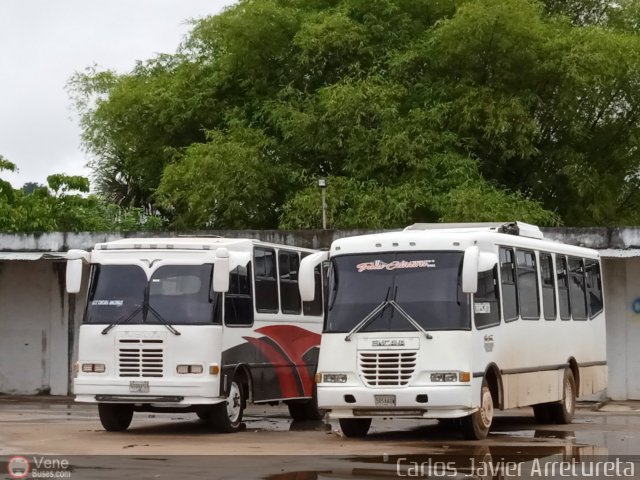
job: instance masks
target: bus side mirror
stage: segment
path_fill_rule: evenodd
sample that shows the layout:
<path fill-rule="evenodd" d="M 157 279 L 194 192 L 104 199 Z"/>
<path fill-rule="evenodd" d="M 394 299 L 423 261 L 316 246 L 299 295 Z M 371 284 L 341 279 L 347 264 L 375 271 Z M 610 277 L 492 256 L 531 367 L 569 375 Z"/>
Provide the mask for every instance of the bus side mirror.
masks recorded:
<path fill-rule="evenodd" d="M 473 246 L 466 249 L 464 255 L 462 274 L 462 289 L 463 293 L 477 293 L 477 281 L 478 273 L 492 270 L 498 262 L 498 258 L 494 253 L 488 252 L 480 252 L 477 246 Z"/>
<path fill-rule="evenodd" d="M 477 281 L 478 269 L 479 249 L 475 246 L 471 246 L 466 249 L 464 253 L 462 273 L 462 293 L 477 293 Z"/>
<path fill-rule="evenodd" d="M 77 259 L 73 260 L 68 260 L 66 268 L 66 291 L 71 294 L 76 294 L 80 292 L 82 283 L 83 263 L 81 259 Z"/>
<path fill-rule="evenodd" d="M 227 292 L 229 289 L 229 276 L 230 272 L 229 263 L 229 251 L 225 248 L 221 247 L 216 250 L 213 273 L 212 286 L 214 292 L 223 293 Z"/>
<path fill-rule="evenodd" d="M 313 301 L 315 297 L 315 270 L 316 266 L 327 260 L 330 253 L 325 251 L 312 254 L 302 259 L 299 269 L 299 274 L 298 278 L 300 295 L 303 302 L 308 302 Z"/>
<path fill-rule="evenodd" d="M 66 279 L 66 292 L 72 294 L 76 294 L 80 292 L 82 284 L 83 268 L 83 261 L 89 262 L 89 253 L 83 250 L 70 250 L 67 254 Z"/>

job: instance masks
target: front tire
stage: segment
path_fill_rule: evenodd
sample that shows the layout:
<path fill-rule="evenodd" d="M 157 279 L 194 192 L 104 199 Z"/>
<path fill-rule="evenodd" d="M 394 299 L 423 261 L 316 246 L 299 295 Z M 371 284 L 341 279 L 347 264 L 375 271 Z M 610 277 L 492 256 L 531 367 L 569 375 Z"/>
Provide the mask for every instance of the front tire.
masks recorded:
<path fill-rule="evenodd" d="M 134 412 L 133 409 L 133 405 L 127 404 L 98 403 L 98 411 L 100 420 L 103 427 L 106 431 L 114 432 L 125 431 L 130 426 Z"/>
<path fill-rule="evenodd" d="M 564 374 L 563 387 L 563 399 L 558 403 L 550 405 L 551 416 L 554 421 L 560 424 L 570 424 L 574 417 L 576 401 L 576 391 L 575 380 L 572 372 L 570 369 L 566 369 Z"/>
<path fill-rule="evenodd" d="M 210 421 L 214 429 L 222 433 L 233 433 L 242 429 L 242 420 L 245 403 L 245 399 L 241 382 L 240 384 L 235 378 L 231 384 L 226 401 L 214 405 L 210 418 Z"/>
<path fill-rule="evenodd" d="M 468 439 L 477 440 L 481 440 L 487 437 L 493 421 L 494 409 L 493 398 L 487 382 L 483 380 L 481 391 L 481 404 L 478 410 L 464 419 L 465 423 L 465 435 Z"/>
<path fill-rule="evenodd" d="M 371 418 L 342 418 L 338 420 L 342 431 L 346 437 L 353 438 L 363 437 L 367 434 L 371 424 L 372 420 Z"/>

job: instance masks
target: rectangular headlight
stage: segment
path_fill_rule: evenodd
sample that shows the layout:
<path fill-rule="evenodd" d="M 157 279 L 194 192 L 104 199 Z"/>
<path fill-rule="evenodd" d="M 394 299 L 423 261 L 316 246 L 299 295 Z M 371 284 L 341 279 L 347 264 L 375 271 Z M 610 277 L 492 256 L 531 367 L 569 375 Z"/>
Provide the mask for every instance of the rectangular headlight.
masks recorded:
<path fill-rule="evenodd" d="M 191 365 L 184 364 L 180 365 L 177 365 L 177 366 L 176 370 L 178 374 L 201 374 L 203 371 L 203 366 L 201 365 Z"/>
<path fill-rule="evenodd" d="M 107 370 L 104 364 L 92 363 L 83 363 L 81 369 L 83 373 L 103 373 Z"/>
<path fill-rule="evenodd" d="M 457 372 L 434 372 L 436 373 L 431 373 L 430 377 L 432 382 L 457 382 L 458 378 Z"/>
<path fill-rule="evenodd" d="M 347 375 L 345 374 L 333 373 L 324 373 L 322 377 L 324 383 L 346 383 L 347 381 Z"/>

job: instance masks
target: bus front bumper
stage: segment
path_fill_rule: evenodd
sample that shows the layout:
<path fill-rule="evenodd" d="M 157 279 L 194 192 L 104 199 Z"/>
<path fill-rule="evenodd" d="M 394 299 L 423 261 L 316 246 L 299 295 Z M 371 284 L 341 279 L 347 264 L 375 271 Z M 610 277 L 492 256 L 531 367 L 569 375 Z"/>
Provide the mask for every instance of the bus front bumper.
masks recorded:
<path fill-rule="evenodd" d="M 466 416 L 477 410 L 472 401 L 472 388 L 468 385 L 442 386 L 424 386 L 388 388 L 371 388 L 360 386 L 329 386 L 318 384 L 317 391 L 319 408 L 329 410 L 331 418 L 374 417 L 440 418 L 458 418 Z"/>
<path fill-rule="evenodd" d="M 187 405 L 211 405 L 225 401 L 220 395 L 219 380 L 203 379 L 179 381 L 157 378 L 153 379 L 126 379 L 104 378 L 100 379 L 88 378 L 75 378 L 74 383 L 75 401 L 86 403 L 130 403 Z"/>

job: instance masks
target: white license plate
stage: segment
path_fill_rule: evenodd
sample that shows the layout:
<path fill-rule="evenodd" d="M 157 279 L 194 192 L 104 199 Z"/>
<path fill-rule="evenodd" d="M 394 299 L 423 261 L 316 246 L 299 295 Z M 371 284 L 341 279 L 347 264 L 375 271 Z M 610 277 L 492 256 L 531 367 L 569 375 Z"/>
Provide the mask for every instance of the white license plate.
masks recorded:
<path fill-rule="evenodd" d="M 129 384 L 129 392 L 144 393 L 148 393 L 149 391 L 149 382 L 147 381 L 130 381 Z"/>
<path fill-rule="evenodd" d="M 395 407 L 396 405 L 396 396 L 394 395 L 374 395 L 375 406 L 386 407 Z"/>

